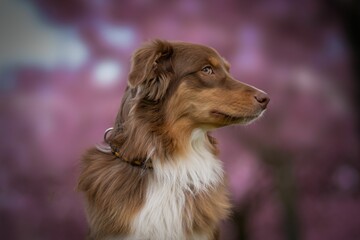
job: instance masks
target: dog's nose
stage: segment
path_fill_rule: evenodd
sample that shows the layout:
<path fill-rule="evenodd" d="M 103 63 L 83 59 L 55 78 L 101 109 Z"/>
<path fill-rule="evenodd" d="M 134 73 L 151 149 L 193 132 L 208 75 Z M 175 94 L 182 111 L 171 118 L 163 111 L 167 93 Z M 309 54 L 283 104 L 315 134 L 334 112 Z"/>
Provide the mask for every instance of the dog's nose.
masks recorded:
<path fill-rule="evenodd" d="M 258 92 L 254 97 L 259 104 L 261 105 L 262 109 L 266 109 L 267 106 L 270 100 L 270 99 L 267 94 L 262 92 Z"/>

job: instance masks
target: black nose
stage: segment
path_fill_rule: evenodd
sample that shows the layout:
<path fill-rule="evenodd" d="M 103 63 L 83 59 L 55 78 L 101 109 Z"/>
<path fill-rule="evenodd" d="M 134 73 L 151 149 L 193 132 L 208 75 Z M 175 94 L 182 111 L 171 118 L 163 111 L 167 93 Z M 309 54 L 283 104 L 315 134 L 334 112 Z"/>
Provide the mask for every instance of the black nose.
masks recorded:
<path fill-rule="evenodd" d="M 267 106 L 270 100 L 270 99 L 267 94 L 262 92 L 258 92 L 254 97 L 259 104 L 261 105 L 262 109 L 266 109 Z"/>

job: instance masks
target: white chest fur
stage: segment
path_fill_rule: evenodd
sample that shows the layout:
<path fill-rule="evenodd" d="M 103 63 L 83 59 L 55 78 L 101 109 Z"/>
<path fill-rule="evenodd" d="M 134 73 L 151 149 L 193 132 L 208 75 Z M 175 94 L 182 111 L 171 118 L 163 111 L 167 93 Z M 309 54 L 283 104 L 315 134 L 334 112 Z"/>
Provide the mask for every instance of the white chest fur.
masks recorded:
<path fill-rule="evenodd" d="M 205 132 L 199 130 L 195 130 L 192 135 L 188 154 L 182 159 L 178 159 L 171 161 L 167 164 L 161 164 L 153 160 L 154 172 L 148 186 L 145 205 L 134 219 L 132 226 L 133 236 L 125 239 L 130 240 L 153 240 L 180 240 L 188 238 L 184 234 L 183 226 L 184 208 L 186 193 L 191 193 L 195 194 L 200 191 L 206 191 L 212 186 L 216 185 L 223 180 L 223 170 L 221 162 L 210 152 L 205 142 Z M 202 237 L 198 236 L 201 239 L 207 239 Z"/>

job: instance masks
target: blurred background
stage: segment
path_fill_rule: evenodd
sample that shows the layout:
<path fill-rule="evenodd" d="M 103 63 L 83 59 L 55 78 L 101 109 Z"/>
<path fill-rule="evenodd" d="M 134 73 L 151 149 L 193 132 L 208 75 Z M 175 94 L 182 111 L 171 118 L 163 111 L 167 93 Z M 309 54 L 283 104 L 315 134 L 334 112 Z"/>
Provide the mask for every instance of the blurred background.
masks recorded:
<path fill-rule="evenodd" d="M 45 240 L 84 239 L 87 229 L 81 197 L 75 190 L 80 158 L 84 150 L 102 140 L 104 130 L 113 124 L 127 80 L 131 53 L 145 41 L 155 38 L 186 41 L 209 45 L 217 49 L 232 65 L 231 72 L 235 78 L 264 90 L 271 96 L 271 102 L 263 118 L 247 127 L 236 126 L 217 130 L 213 133 L 218 139 L 222 159 L 228 174 L 235 211 L 231 218 L 222 224 L 222 240 L 360 240 L 360 202 L 359 85 L 359 5 L 357 1 L 317 0 L 288 1 L 284 0 L 250 1 L 225 0 L 221 1 L 165 1 L 137 0 L 130 1 L 76 0 L 1 0 L 0 5 L 0 234 L 3 240 Z"/>

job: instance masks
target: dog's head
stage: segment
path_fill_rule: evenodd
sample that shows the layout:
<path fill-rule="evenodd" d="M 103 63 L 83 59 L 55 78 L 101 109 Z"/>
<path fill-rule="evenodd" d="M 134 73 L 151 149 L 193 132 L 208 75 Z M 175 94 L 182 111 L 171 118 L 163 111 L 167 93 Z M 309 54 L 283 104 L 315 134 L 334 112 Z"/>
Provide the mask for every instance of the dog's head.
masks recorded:
<path fill-rule="evenodd" d="M 154 119 L 166 124 L 185 124 L 194 128 L 210 129 L 233 124 L 242 124 L 247 123 L 259 117 L 266 108 L 269 101 L 267 94 L 260 90 L 234 79 L 229 72 L 230 65 L 213 49 L 202 45 L 177 42 L 169 42 L 157 40 L 148 44 L 137 50 L 133 56 L 131 71 L 129 75 L 128 87 L 123 104 L 123 112 L 122 117 L 126 118 L 129 113 L 136 113 L 143 115 L 150 111 L 156 111 L 157 115 L 161 115 L 160 119 L 145 117 L 149 120 Z"/>

